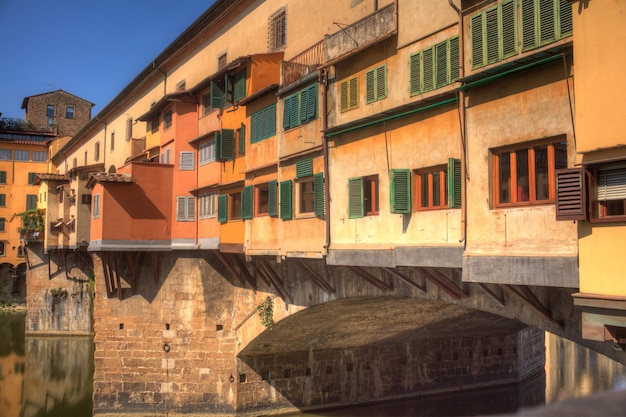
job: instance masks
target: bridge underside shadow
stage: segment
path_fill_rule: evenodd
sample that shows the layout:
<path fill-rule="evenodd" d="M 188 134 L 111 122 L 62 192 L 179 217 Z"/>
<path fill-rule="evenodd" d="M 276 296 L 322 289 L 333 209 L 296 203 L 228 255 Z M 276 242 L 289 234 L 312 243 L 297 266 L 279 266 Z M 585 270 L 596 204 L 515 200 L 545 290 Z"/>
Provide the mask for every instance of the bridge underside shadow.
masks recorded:
<path fill-rule="evenodd" d="M 296 408 L 302 410 L 339 406 L 506 384 L 517 384 L 522 381 L 537 380 L 537 390 L 525 388 L 526 396 L 522 399 L 516 386 L 512 386 L 508 401 L 512 404 L 533 405 L 543 400 L 543 380 L 533 376 L 542 375 L 544 362 L 544 332 L 510 319 L 442 301 L 387 296 L 353 298 L 330 302 L 303 310 L 280 321 L 249 343 L 238 355 L 238 403 L 243 410 L 253 404 L 256 409 Z"/>

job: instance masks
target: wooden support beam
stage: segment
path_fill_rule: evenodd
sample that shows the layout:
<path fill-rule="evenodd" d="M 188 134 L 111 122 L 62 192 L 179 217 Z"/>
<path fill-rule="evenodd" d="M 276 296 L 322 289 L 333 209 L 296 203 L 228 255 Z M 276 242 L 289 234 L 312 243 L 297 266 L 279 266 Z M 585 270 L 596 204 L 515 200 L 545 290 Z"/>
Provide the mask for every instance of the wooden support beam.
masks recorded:
<path fill-rule="evenodd" d="M 311 278 L 312 280 L 328 294 L 335 294 L 336 292 L 334 288 L 329 284 L 326 281 L 323 277 L 318 274 L 308 265 L 304 262 L 300 260 L 296 260 L 295 263 L 301 267 Z"/>
<path fill-rule="evenodd" d="M 61 249 L 57 249 L 57 268 L 56 272 L 57 274 L 60 270 L 61 266 L 60 267 L 61 261 Z"/>
<path fill-rule="evenodd" d="M 241 285 L 245 287 L 245 283 L 244 279 L 240 276 L 230 264 L 226 258 L 224 253 L 223 255 L 218 249 L 213 252 L 217 255 L 216 256 L 229 271 L 232 275 Z"/>
<path fill-rule="evenodd" d="M 30 270 L 31 266 L 27 248 L 29 247 L 23 243 L 25 242 L 20 242 L 20 244 L 22 248 L 22 252 L 26 261 L 26 265 L 28 270 Z"/>
<path fill-rule="evenodd" d="M 361 277 L 373 285 L 386 292 L 393 290 L 393 286 L 391 286 L 385 282 L 367 272 L 360 267 L 356 266 L 348 266 L 348 268 Z"/>
<path fill-rule="evenodd" d="M 442 273 L 438 269 L 431 267 L 424 268 L 433 276 L 437 279 L 444 285 L 445 285 L 453 291 L 457 293 L 459 297 L 464 298 L 469 297 L 469 294 L 453 280 Z"/>
<path fill-rule="evenodd" d="M 115 267 L 113 272 L 116 278 L 117 291 L 119 300 L 123 300 L 123 293 L 121 283 L 120 271 L 119 266 L 117 254 L 117 252 L 113 252 L 113 256 L 114 262 Z"/>
<path fill-rule="evenodd" d="M 422 275 L 426 279 L 430 282 L 434 284 L 445 292 L 449 297 L 456 299 L 461 299 L 462 295 L 462 291 L 455 285 L 451 285 L 447 280 L 441 281 L 438 277 L 431 273 L 430 268 L 416 267 L 411 267 L 415 270 Z"/>
<path fill-rule="evenodd" d="M 476 285 L 482 289 L 485 292 L 495 301 L 502 306 L 506 306 L 505 305 L 504 297 L 502 295 L 496 294 L 496 292 L 492 290 L 484 283 L 476 283 Z"/>
<path fill-rule="evenodd" d="M 238 254 L 233 254 L 234 258 L 241 272 L 244 276 L 246 280 L 250 285 L 255 292 L 257 290 L 257 286 L 256 279 L 250 274 L 244 261 L 242 256 Z"/>
<path fill-rule="evenodd" d="M 131 280 L 131 286 L 132 294 L 135 295 L 136 293 L 136 279 L 135 279 L 133 263 L 131 252 L 126 252 L 127 257 L 127 261 L 129 266 L 129 272 Z"/>
<path fill-rule="evenodd" d="M 530 307 L 540 315 L 551 323 L 559 327 L 559 328 L 563 328 L 563 324 L 559 323 L 543 305 L 539 301 L 533 293 L 527 288 L 519 290 L 515 287 L 511 285 L 506 284 L 501 286 L 506 292 L 522 301 L 523 304 Z M 532 295 L 528 294 L 529 290 Z M 525 287 L 524 285 L 519 287 Z"/>
<path fill-rule="evenodd" d="M 294 303 L 291 297 L 285 288 L 281 279 L 266 261 L 260 261 L 261 265 L 266 271 L 268 276 L 283 298 L 283 300 L 287 301 L 290 303 Z"/>
<path fill-rule="evenodd" d="M 408 277 L 405 276 L 400 273 L 394 269 L 388 267 L 384 267 L 383 269 L 400 280 L 401 281 L 417 289 L 426 295 L 427 291 L 427 290 L 425 286 L 420 285 Z"/>
<path fill-rule="evenodd" d="M 107 298 L 111 296 L 113 291 L 112 291 L 110 279 L 109 278 L 107 260 L 106 252 L 102 252 L 100 253 L 102 261 L 103 271 L 107 294 Z"/>
<path fill-rule="evenodd" d="M 253 262 L 253 266 L 255 270 L 261 277 L 267 286 L 270 287 L 272 286 L 271 280 L 269 278 L 266 274 L 266 273 L 263 269 L 259 263 Z"/>
<path fill-rule="evenodd" d="M 65 273 L 66 279 L 69 278 L 69 271 L 67 267 L 67 254 L 66 250 L 62 249 L 61 250 L 63 262 L 63 266 Z"/>
<path fill-rule="evenodd" d="M 49 251 L 47 255 L 48 259 L 48 270 L 49 280 L 53 279 L 52 278 L 51 267 L 51 255 Z"/>
<path fill-rule="evenodd" d="M 158 285 L 159 281 L 159 271 L 158 264 L 157 253 L 153 251 L 152 254 L 152 266 L 154 282 L 155 285 Z"/>

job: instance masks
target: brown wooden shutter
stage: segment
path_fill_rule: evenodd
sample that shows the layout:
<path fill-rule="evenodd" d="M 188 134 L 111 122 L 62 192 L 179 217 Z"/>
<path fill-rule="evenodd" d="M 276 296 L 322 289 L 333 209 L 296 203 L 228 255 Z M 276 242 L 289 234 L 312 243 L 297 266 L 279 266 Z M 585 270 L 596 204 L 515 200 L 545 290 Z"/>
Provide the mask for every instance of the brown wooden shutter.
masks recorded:
<path fill-rule="evenodd" d="M 556 170 L 556 220 L 587 220 L 586 199 L 586 189 L 585 172 L 584 168 L 570 168 L 566 169 L 560 169 Z"/>

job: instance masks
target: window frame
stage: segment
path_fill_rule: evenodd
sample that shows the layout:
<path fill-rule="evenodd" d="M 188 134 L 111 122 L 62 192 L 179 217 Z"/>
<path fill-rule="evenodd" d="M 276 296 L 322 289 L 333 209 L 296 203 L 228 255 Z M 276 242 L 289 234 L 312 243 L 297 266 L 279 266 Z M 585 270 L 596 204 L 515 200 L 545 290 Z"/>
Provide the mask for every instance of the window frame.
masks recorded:
<path fill-rule="evenodd" d="M 315 180 L 312 175 L 301 178 L 296 181 L 297 189 L 297 206 L 296 208 L 298 217 L 307 217 L 315 215 Z M 309 209 L 310 204 L 310 211 Z"/>
<path fill-rule="evenodd" d="M 243 202 L 242 196 L 242 192 L 236 192 L 228 194 L 228 221 L 239 221 L 243 220 L 242 212 Z"/>
<path fill-rule="evenodd" d="M 215 138 L 202 142 L 199 146 L 199 165 L 202 166 L 216 161 L 216 139 Z"/>
<path fill-rule="evenodd" d="M 173 113 L 171 109 L 169 109 L 163 113 L 163 129 L 164 131 L 168 129 L 172 126 L 173 120 Z"/>
<path fill-rule="evenodd" d="M 415 203 L 416 211 L 428 211 L 446 209 L 448 208 L 448 165 L 437 165 L 431 167 L 419 169 L 414 171 L 415 181 Z M 439 177 L 439 188 L 438 193 L 439 205 L 434 204 L 435 197 L 434 180 L 434 174 L 437 173 Z M 427 205 L 424 207 L 423 192 L 423 183 L 424 175 L 427 175 L 428 198 Z"/>
<path fill-rule="evenodd" d="M 28 172 L 28 185 L 34 185 L 37 175 L 37 173 L 33 172 Z"/>
<path fill-rule="evenodd" d="M 614 171 L 618 170 L 623 171 L 618 178 L 613 178 L 612 185 L 618 185 L 622 189 L 612 192 L 626 195 L 626 160 L 616 162 L 590 165 L 586 167 L 587 180 L 589 192 L 588 204 L 589 218 L 590 222 L 595 223 L 622 222 L 626 221 L 626 197 L 623 199 L 605 199 L 601 200 L 598 196 L 600 189 L 600 180 L 602 177 L 601 172 Z M 614 215 L 606 214 L 607 206 L 601 207 L 599 205 L 600 201 L 619 201 L 623 200 L 622 207 L 624 214 L 620 214 Z M 619 184 L 615 183 L 619 180 Z"/>
<path fill-rule="evenodd" d="M 195 152 L 191 151 L 181 151 L 179 155 L 179 171 L 195 171 Z"/>
<path fill-rule="evenodd" d="M 380 205 L 379 174 L 348 178 L 348 218 L 360 218 L 372 216 L 376 216 L 380 214 Z M 370 197 L 373 193 L 374 198 Z M 369 202 L 367 201 L 369 195 Z"/>
<path fill-rule="evenodd" d="M 217 192 L 210 192 L 201 194 L 200 193 L 199 200 L 199 218 L 204 219 L 215 218 L 217 214 Z"/>
<path fill-rule="evenodd" d="M 74 106 L 66 106 L 65 113 L 65 118 L 68 119 L 74 119 L 75 117 L 75 110 Z"/>
<path fill-rule="evenodd" d="M 28 162 L 29 160 L 30 155 L 28 150 L 21 150 L 17 149 L 13 151 L 14 157 L 14 161 L 24 162 Z"/>
<path fill-rule="evenodd" d="M 6 161 L 10 161 L 12 160 L 12 156 L 13 154 L 12 149 L 0 149 L 0 160 Z"/>
<path fill-rule="evenodd" d="M 32 151 L 31 154 L 31 160 L 34 162 L 46 162 L 48 154 L 47 151 Z"/>
<path fill-rule="evenodd" d="M 270 182 L 259 184 L 254 186 L 254 217 L 261 217 L 270 216 Z"/>
<path fill-rule="evenodd" d="M 6 194 L 4 193 L 0 193 L 0 207 L 6 207 Z"/>
<path fill-rule="evenodd" d="M 176 204 L 176 221 L 181 222 L 194 222 L 196 219 L 196 209 L 197 201 L 195 196 L 177 196 Z"/>
<path fill-rule="evenodd" d="M 7 171 L 1 170 L 0 173 L 0 184 L 7 184 Z"/>
<path fill-rule="evenodd" d="M 92 218 L 95 219 L 99 219 L 100 217 L 100 194 L 98 193 L 94 195 L 93 194 L 92 205 Z"/>
<path fill-rule="evenodd" d="M 549 205 L 556 203 L 556 169 L 567 168 L 567 144 L 564 138 L 560 140 L 555 138 L 551 140 L 520 143 L 490 150 L 491 172 L 491 209 L 498 209 L 515 207 Z M 548 199 L 537 199 L 537 193 L 536 150 L 543 147 L 547 148 L 547 185 Z M 524 151 L 528 152 L 527 156 L 528 196 L 523 198 L 525 190 L 518 185 L 517 154 Z M 500 175 L 501 155 L 509 154 L 509 165 L 507 186 L 509 190 L 508 202 L 500 202 L 502 188 Z M 556 150 L 559 146 L 565 151 L 564 155 L 565 159 L 561 165 L 557 166 L 556 156 Z"/>
<path fill-rule="evenodd" d="M 268 52 L 278 52 L 282 51 L 286 48 L 287 42 L 286 8 L 285 6 L 270 15 L 268 19 Z"/>

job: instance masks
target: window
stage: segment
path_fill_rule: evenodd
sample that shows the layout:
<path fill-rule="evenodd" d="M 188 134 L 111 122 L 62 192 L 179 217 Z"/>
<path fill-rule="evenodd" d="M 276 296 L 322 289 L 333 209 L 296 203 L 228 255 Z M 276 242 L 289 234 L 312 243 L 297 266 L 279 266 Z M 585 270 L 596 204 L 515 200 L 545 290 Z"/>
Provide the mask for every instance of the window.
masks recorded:
<path fill-rule="evenodd" d="M 126 122 L 126 138 L 125 136 L 126 141 L 130 141 L 132 139 L 133 133 L 133 120 L 132 118 L 128 118 Z"/>
<path fill-rule="evenodd" d="M 168 147 L 168 149 L 166 149 L 164 154 L 162 156 L 163 158 L 162 163 L 166 164 L 170 164 L 170 155 L 171 151 Z"/>
<path fill-rule="evenodd" d="M 218 70 L 220 70 L 226 67 L 227 63 L 227 53 L 224 53 L 218 57 Z"/>
<path fill-rule="evenodd" d="M 340 82 L 340 111 L 343 112 L 357 108 L 358 108 L 359 104 L 359 81 L 358 76 L 356 76 L 344 81 Z"/>
<path fill-rule="evenodd" d="M 622 221 L 626 221 L 626 162 L 610 164 L 590 168 L 589 171 L 592 179 L 591 202 L 591 215 L 592 219 L 598 219 L 614 221 L 617 220 Z"/>
<path fill-rule="evenodd" d="M 28 174 L 28 183 L 29 185 L 33 185 L 35 182 L 37 175 L 36 173 L 30 172 Z"/>
<path fill-rule="evenodd" d="M 28 161 L 29 159 L 29 152 L 26 150 L 15 150 L 14 153 L 14 157 L 15 161 Z"/>
<path fill-rule="evenodd" d="M 383 99 L 387 96 L 386 77 L 386 65 L 383 65 L 370 70 L 365 73 L 366 91 L 366 103 L 371 103 Z"/>
<path fill-rule="evenodd" d="M 218 196 L 218 221 L 221 223 L 227 222 L 228 218 L 228 195 L 226 194 L 222 194 Z"/>
<path fill-rule="evenodd" d="M 565 142 L 553 142 L 533 145 L 529 145 L 492 151 L 492 159 L 494 191 L 494 207 L 503 207 L 516 205 L 545 204 L 555 201 L 555 170 L 567 167 L 567 151 Z"/>
<path fill-rule="evenodd" d="M 74 119 L 74 107 L 72 106 L 68 106 L 66 107 L 65 118 L 70 119 Z"/>
<path fill-rule="evenodd" d="M 283 128 L 288 129 L 295 127 L 312 120 L 317 117 L 317 84 L 310 85 L 312 86 L 307 87 L 295 94 L 284 99 Z"/>
<path fill-rule="evenodd" d="M 268 52 L 276 52 L 284 50 L 286 46 L 286 9 L 282 8 L 269 17 L 268 28 Z"/>
<path fill-rule="evenodd" d="M 0 171 L 0 184 L 6 184 L 7 182 L 7 175 L 6 171 Z"/>
<path fill-rule="evenodd" d="M 255 200 L 256 204 L 255 208 L 255 216 L 265 216 L 269 214 L 269 204 L 270 196 L 269 187 L 269 183 L 266 183 L 255 186 Z M 274 199 L 276 195 L 274 192 Z M 273 184 L 275 185 L 275 181 Z"/>
<path fill-rule="evenodd" d="M 6 194 L 0 194 L 0 207 L 6 207 Z"/>
<path fill-rule="evenodd" d="M 6 256 L 5 248 L 5 244 L 2 242 L 0 242 L 0 256 Z"/>
<path fill-rule="evenodd" d="M 0 149 L 0 160 L 11 160 L 12 153 L 10 149 Z"/>
<path fill-rule="evenodd" d="M 229 220 L 240 220 L 242 217 L 242 193 L 234 193 L 229 195 L 229 205 L 230 209 L 229 214 Z"/>
<path fill-rule="evenodd" d="M 177 212 L 176 217 L 177 221 L 195 221 L 196 207 L 196 198 L 192 196 L 177 196 Z"/>
<path fill-rule="evenodd" d="M 410 91 L 411 95 L 422 93 L 447 85 L 455 81 L 459 76 L 459 41 L 458 37 L 454 37 L 417 53 L 410 57 Z"/>
<path fill-rule="evenodd" d="M 298 194 L 299 198 L 298 211 L 299 214 L 306 214 L 314 212 L 314 183 L 313 178 L 307 178 L 298 182 Z"/>
<path fill-rule="evenodd" d="M 246 96 L 246 69 L 244 68 L 234 74 L 233 87 L 233 102 L 236 103 L 242 99 Z"/>
<path fill-rule="evenodd" d="M 443 165 L 419 170 L 415 172 L 416 187 L 416 206 L 417 210 L 429 210 L 447 208 L 459 208 L 461 205 L 461 181 L 460 160 L 450 158 L 447 166 Z"/>
<path fill-rule="evenodd" d="M 280 183 L 280 219 L 287 220 L 292 218 L 292 182 L 289 180 Z"/>
<path fill-rule="evenodd" d="M 26 195 L 26 210 L 35 209 L 37 208 L 37 195 L 32 195 L 28 194 L 30 195 Z"/>
<path fill-rule="evenodd" d="M 210 98 L 210 107 L 216 109 L 221 109 L 229 106 L 237 102 L 246 96 L 246 69 L 244 68 L 233 75 L 226 73 L 223 79 L 215 80 L 211 81 Z"/>
<path fill-rule="evenodd" d="M 212 218 L 216 217 L 216 193 L 209 193 L 200 195 L 200 208 L 199 217 L 202 219 L 208 218 Z"/>
<path fill-rule="evenodd" d="M 175 88 L 176 92 L 186 91 L 186 80 L 182 80 L 177 83 Z"/>
<path fill-rule="evenodd" d="M 203 117 L 207 115 L 212 112 L 211 101 L 211 95 L 209 94 L 204 94 L 201 99 L 202 111 L 202 115 Z"/>
<path fill-rule="evenodd" d="M 189 170 L 193 171 L 195 168 L 195 156 L 194 152 L 180 152 L 180 165 L 179 163 L 180 170 Z"/>
<path fill-rule="evenodd" d="M 255 143 L 265 139 L 276 135 L 276 104 L 273 104 L 251 115 L 251 134 L 250 143 Z"/>
<path fill-rule="evenodd" d="M 6 222 L 5 218 L 0 218 L 0 232 L 4 232 L 5 230 L 5 222 Z"/>
<path fill-rule="evenodd" d="M 172 124 L 172 112 L 173 111 L 169 110 L 164 113 L 164 130 L 168 129 Z"/>
<path fill-rule="evenodd" d="M 215 138 L 210 140 L 199 145 L 200 161 L 200 165 L 204 165 L 208 163 L 216 161 L 216 142 Z"/>
<path fill-rule="evenodd" d="M 18 246 L 17 247 L 17 257 L 20 258 L 24 258 L 24 248 L 20 245 Z"/>
<path fill-rule="evenodd" d="M 115 132 L 111 132 L 110 139 L 110 151 L 114 151 L 115 147 Z"/>
<path fill-rule="evenodd" d="M 33 163 L 34 162 L 46 162 L 47 158 L 47 152 L 45 151 L 32 151 L 31 154 Z"/>
<path fill-rule="evenodd" d="M 97 161 L 99 160 L 100 152 L 100 143 L 99 141 L 94 144 L 94 160 Z"/>
<path fill-rule="evenodd" d="M 74 169 L 75 168 L 77 167 L 77 159 L 75 156 L 72 161 L 72 165 Z"/>
<path fill-rule="evenodd" d="M 502 60 L 518 53 L 518 38 L 521 42 L 522 50 L 526 51 L 559 40 L 572 34 L 572 5 L 566 0 L 519 0 L 521 13 L 518 17 L 516 9 L 517 2 L 513 0 L 507 0 L 495 6 L 473 15 L 470 19 L 471 55 L 472 68 L 476 69 Z"/>
<path fill-rule="evenodd" d="M 253 186 L 247 186 L 242 189 L 241 196 L 241 217 L 244 219 L 252 219 L 253 213 L 253 197 L 254 191 Z"/>
<path fill-rule="evenodd" d="M 47 127 L 48 127 L 52 126 L 55 122 L 55 106 L 53 105 L 47 105 L 46 112 L 47 123 Z"/>
<path fill-rule="evenodd" d="M 159 130 L 160 117 L 161 116 L 157 115 L 150 119 L 150 129 L 153 134 Z"/>
<path fill-rule="evenodd" d="M 92 201 L 93 219 L 97 219 L 99 218 L 100 210 L 100 194 L 95 194 L 93 197 Z"/>
<path fill-rule="evenodd" d="M 348 181 L 348 214 L 349 218 L 360 218 L 366 216 L 377 215 L 379 211 L 378 175 L 371 175 L 371 176 L 351 178 Z"/>

